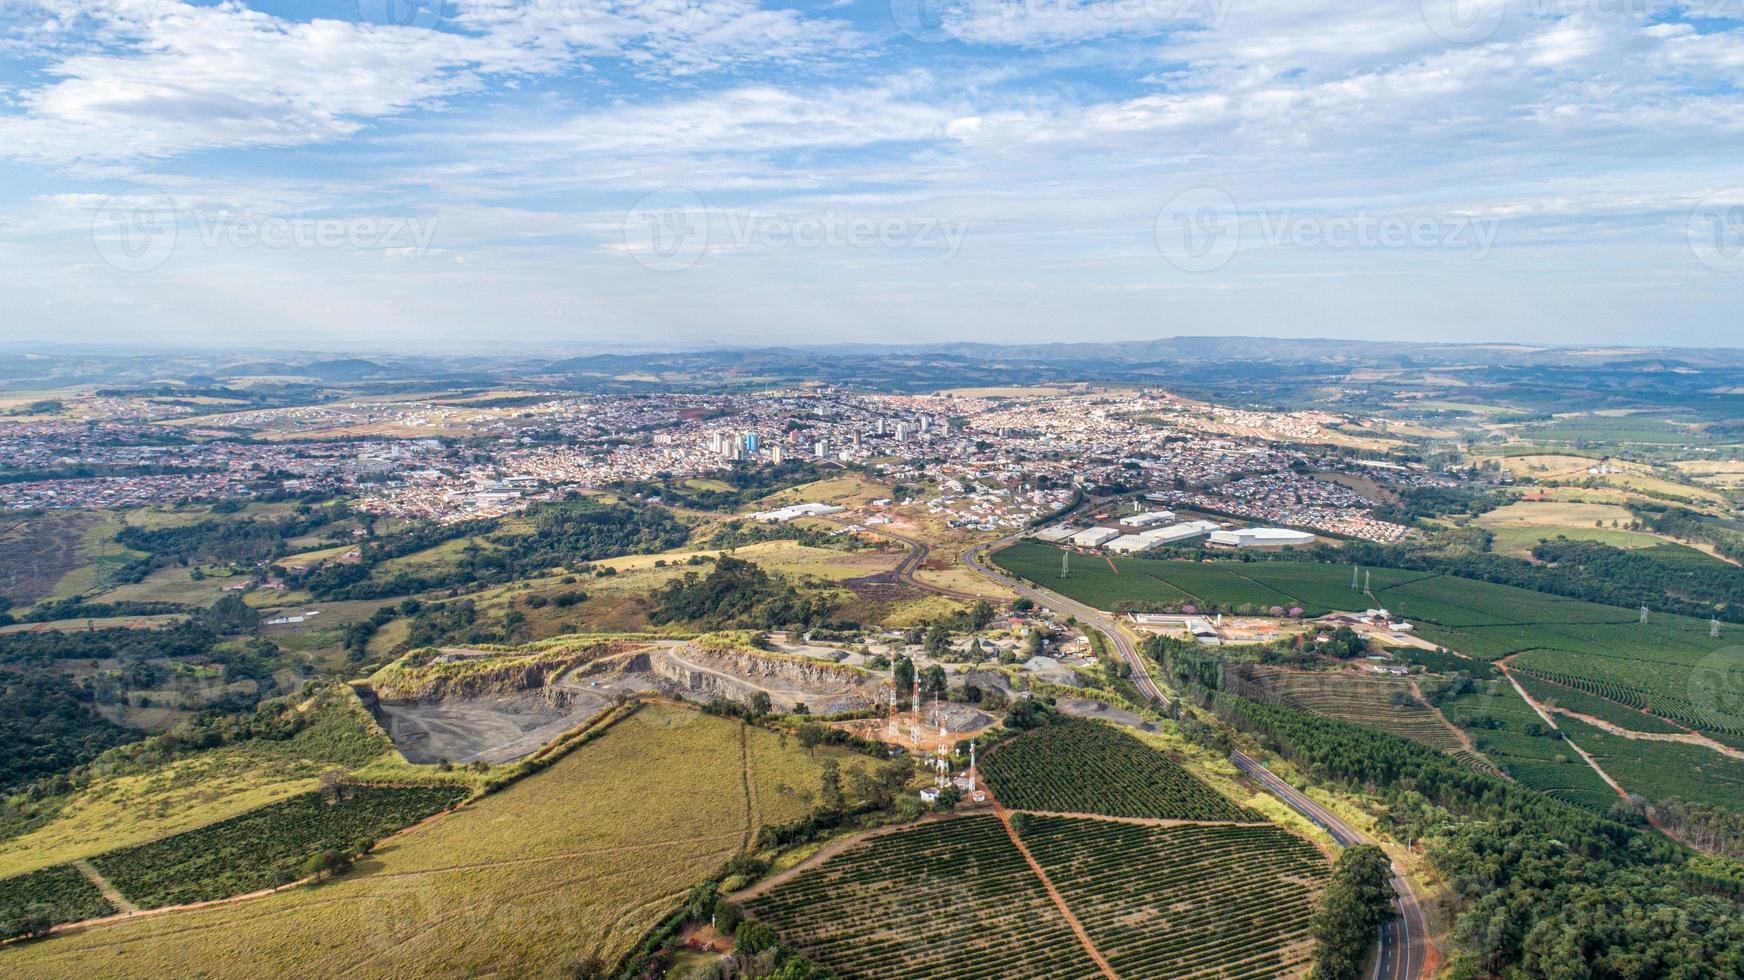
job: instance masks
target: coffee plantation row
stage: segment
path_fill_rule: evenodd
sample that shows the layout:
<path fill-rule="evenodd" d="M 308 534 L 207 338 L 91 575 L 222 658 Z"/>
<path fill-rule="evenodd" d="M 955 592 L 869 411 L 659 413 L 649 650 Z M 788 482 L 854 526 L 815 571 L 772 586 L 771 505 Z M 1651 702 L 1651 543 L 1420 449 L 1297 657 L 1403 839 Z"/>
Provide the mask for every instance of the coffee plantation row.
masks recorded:
<path fill-rule="evenodd" d="M 1308 930 L 1316 896 L 1329 871 L 1326 859 L 1310 844 L 1274 826 L 1149 826 L 1092 819 L 1032 816 L 1025 819 L 1021 837 L 1097 947 L 1120 976 L 1166 978 L 1207 976 L 1253 978 L 1295 975 L 1308 963 L 1313 946 Z"/>
<path fill-rule="evenodd" d="M 775 927 L 781 938 L 844 978 L 999 978 L 1019 975 L 1038 978 L 1089 978 L 1101 975 L 996 817 L 975 815 L 928 823 L 869 838 L 747 903 L 747 912 Z"/>
<path fill-rule="evenodd" d="M 1194 820 L 1259 821 L 1259 814 L 1226 799 L 1197 778 L 1133 736 L 1103 724 L 1064 717 L 997 746 L 989 752 L 980 770 L 994 796 L 1010 809 L 1125 817 Z"/>
<path fill-rule="evenodd" d="M 89 865 L 132 903 L 147 909 L 223 898 L 288 883 L 304 876 L 309 858 L 327 852 L 349 853 L 361 850 L 388 835 L 457 804 L 467 791 L 458 787 L 346 787 L 333 801 L 320 791 L 306 793 L 198 829 L 89 858 Z M 84 875 L 70 863 L 0 881 L 0 922 L 35 915 L 55 924 L 104 915 L 116 911 Z"/>

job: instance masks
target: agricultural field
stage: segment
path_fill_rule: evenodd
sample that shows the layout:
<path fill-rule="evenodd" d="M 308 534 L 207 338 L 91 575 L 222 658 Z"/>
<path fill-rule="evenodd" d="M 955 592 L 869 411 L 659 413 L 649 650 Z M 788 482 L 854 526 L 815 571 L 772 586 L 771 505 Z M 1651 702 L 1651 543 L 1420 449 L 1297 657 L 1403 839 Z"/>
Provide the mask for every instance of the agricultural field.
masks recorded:
<path fill-rule="evenodd" d="M 1359 570 L 1375 595 L 1373 599 L 1351 588 L 1351 566 L 1287 561 L 1211 562 L 1073 555 L 1068 576 L 1060 577 L 1060 548 L 1024 541 L 991 556 L 1003 569 L 1098 608 L 1111 609 L 1123 603 L 1180 607 L 1183 597 L 1202 611 L 1246 606 L 1257 609 L 1298 607 L 1308 616 L 1319 616 L 1335 610 L 1361 610 L 1378 601 L 1398 615 L 1450 636 L 1462 636 L 1472 627 L 1505 626 L 1512 630 L 1524 624 L 1623 623 L 1637 619 L 1633 611 L 1502 585 L 1420 571 L 1375 568 Z"/>
<path fill-rule="evenodd" d="M 1308 931 L 1318 891 L 1330 870 L 1326 858 L 1314 846 L 1274 826 L 1148 826 L 1089 819 L 1031 816 L 1024 818 L 1021 837 L 1098 948 L 1119 976 L 1160 978 L 1202 976 L 1253 978 L 1296 975 L 1307 966 L 1313 943 Z"/>
<path fill-rule="evenodd" d="M 1472 522 L 1493 534 L 1492 551 L 1526 558 L 1539 541 L 1559 537 L 1595 541 L 1625 549 L 1643 548 L 1665 543 L 1664 539 L 1651 534 L 1624 529 L 1635 520 L 1634 515 L 1619 505 L 1546 501 L 1521 501 L 1485 513 Z"/>
<path fill-rule="evenodd" d="M 1432 707 L 1422 700 L 1409 680 L 1368 676 L 1344 671 L 1297 671 L 1261 665 L 1244 665 L 1239 671 L 1246 681 L 1236 693 L 1377 729 L 1418 741 L 1486 769 L 1492 769 L 1472 752 L 1468 740 Z"/>
<path fill-rule="evenodd" d="M 990 792 L 1005 806 L 1017 810 L 1096 814 L 1121 817 L 1193 820 L 1257 821 L 1260 815 L 1222 796 L 1164 755 L 1129 734 L 1098 722 L 1062 718 L 994 747 L 979 766 Z"/>
<path fill-rule="evenodd" d="M 805 814 L 808 805 L 793 788 L 815 788 L 826 749 L 813 758 L 797 745 L 729 720 L 675 707 L 646 706 L 617 722 L 543 771 L 379 847 L 348 873 L 320 886 L 297 888 L 253 899 L 105 925 L 0 952 L 0 974 L 83 978 L 120 973 L 165 976 L 259 977 L 261 962 L 284 974 L 388 978 L 412 975 L 550 975 L 591 956 L 613 962 L 681 901 L 683 894 L 747 845 L 761 824 L 789 822 Z"/>
<path fill-rule="evenodd" d="M 1631 731 L 1650 733 L 1678 733 L 1685 729 L 1652 715 L 1626 706 L 1614 699 L 1622 694 L 1613 690 L 1611 698 L 1588 692 L 1585 687 L 1604 692 L 1605 686 L 1589 679 L 1564 676 L 1563 683 L 1554 682 L 1524 670 L 1515 671 L 1515 678 L 1537 703 L 1595 717 Z"/>
<path fill-rule="evenodd" d="M 1284 562 L 1202 562 L 1072 554 L 1068 575 L 1061 577 L 1061 548 L 1026 540 L 992 554 L 991 561 L 1006 571 L 1101 609 L 1112 609 L 1122 604 L 1177 608 L 1190 604 L 1201 610 L 1249 606 L 1262 611 L 1273 606 L 1302 608 L 1307 616 L 1319 616 L 1338 609 L 1365 609 L 1371 600 L 1350 588 L 1351 570 L 1347 566 Z M 1370 574 L 1376 591 L 1429 576 L 1433 573 L 1374 569 Z"/>
<path fill-rule="evenodd" d="M 0 879 L 0 927 L 27 914 L 41 917 L 52 923 L 74 921 L 113 914 L 117 910 L 89 878 L 72 865 L 59 865 L 12 878 Z"/>
<path fill-rule="evenodd" d="M 0 579 L 0 593 L 20 607 L 53 594 L 61 579 L 88 561 L 82 552 L 87 532 L 102 520 L 99 515 L 86 511 L 67 510 L 46 512 L 28 517 L 12 516 L 0 519 L 0 568 L 5 570 Z"/>
<path fill-rule="evenodd" d="M 1562 800 L 1603 812 L 1618 801 L 1617 793 L 1564 742 L 1551 734 L 1527 735 L 1529 725 L 1548 727 L 1505 679 L 1476 683 L 1470 692 L 1443 703 L 1442 711 L 1450 721 L 1466 730 L 1478 750 L 1518 782 Z"/>
<path fill-rule="evenodd" d="M 349 787 L 331 802 L 320 792 L 306 793 L 197 830 L 92 857 L 89 863 L 137 907 L 150 908 L 204 901 L 271 887 L 303 877 L 302 866 L 309 857 L 327 850 L 345 851 L 364 841 L 372 842 L 453 806 L 468 794 L 466 789 L 451 786 L 411 788 Z"/>
<path fill-rule="evenodd" d="M 1626 790 L 1655 802 L 1677 799 L 1727 808 L 1735 812 L 1744 810 L 1744 761 L 1726 757 L 1706 747 L 1683 743 L 1629 739 L 1570 718 L 1558 718 L 1558 724 L 1573 741 L 1594 757 L 1595 761 Z"/>
<path fill-rule="evenodd" d="M 1101 974 L 997 818 L 979 815 L 930 822 L 869 838 L 745 902 L 749 913 L 775 927 L 781 938 L 844 978 L 981 978 L 1024 977 L 1091 978 Z"/>
<path fill-rule="evenodd" d="M 1737 646 L 1736 627 L 1723 627 L 1719 638 L 1710 638 L 1707 623 L 1667 615 L 1654 617 L 1648 624 L 1634 623 L 1608 626 L 1572 625 L 1527 630 L 1519 644 L 1527 651 L 1508 661 L 1512 669 L 1610 700 L 1624 707 L 1660 717 L 1682 727 L 1717 735 L 1744 736 L 1744 713 L 1738 699 L 1744 688 L 1744 651 Z"/>

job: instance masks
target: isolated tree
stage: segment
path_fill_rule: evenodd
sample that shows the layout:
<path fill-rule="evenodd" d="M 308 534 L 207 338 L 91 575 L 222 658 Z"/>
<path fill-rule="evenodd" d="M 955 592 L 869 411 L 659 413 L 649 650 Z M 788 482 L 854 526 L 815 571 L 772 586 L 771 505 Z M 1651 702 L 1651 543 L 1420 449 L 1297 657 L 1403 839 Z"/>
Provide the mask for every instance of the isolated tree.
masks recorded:
<path fill-rule="evenodd" d="M 925 669 L 921 678 L 921 688 L 924 696 L 941 698 L 945 696 L 948 685 L 947 676 L 943 667 L 935 664 Z"/>
<path fill-rule="evenodd" d="M 927 633 L 924 642 L 924 648 L 928 655 L 934 657 L 942 657 L 949 653 L 951 648 L 950 643 L 951 639 L 949 631 L 941 624 L 935 624 Z"/>
<path fill-rule="evenodd" d="M 911 659 L 906 656 L 900 656 L 895 662 L 893 669 L 893 683 L 899 695 L 904 694 L 911 690 L 915 679 L 915 668 Z"/>
<path fill-rule="evenodd" d="M 329 804 L 338 803 L 347 793 L 349 788 L 347 784 L 347 774 L 343 769 L 335 768 L 329 768 L 320 773 L 318 780 L 318 787 Z"/>
<path fill-rule="evenodd" d="M 756 691 L 750 699 L 750 711 L 753 717 L 760 717 L 770 714 L 773 708 L 770 696 L 765 691 Z"/>
<path fill-rule="evenodd" d="M 839 763 L 832 759 L 827 759 L 822 764 L 820 774 L 820 804 L 826 811 L 839 812 L 844 809 L 845 802 L 842 791 Z"/>
<path fill-rule="evenodd" d="M 815 755 L 815 748 L 826 741 L 830 730 L 826 726 L 815 723 L 807 723 L 799 726 L 796 733 L 799 742 L 811 755 Z"/>
<path fill-rule="evenodd" d="M 305 875 L 312 876 L 319 880 L 341 873 L 351 867 L 351 856 L 336 849 L 328 849 L 311 856 L 304 864 Z"/>
<path fill-rule="evenodd" d="M 738 924 L 734 934 L 734 952 L 738 954 L 754 955 L 775 947 L 778 941 L 775 931 L 768 924 L 751 920 L 747 920 Z"/>

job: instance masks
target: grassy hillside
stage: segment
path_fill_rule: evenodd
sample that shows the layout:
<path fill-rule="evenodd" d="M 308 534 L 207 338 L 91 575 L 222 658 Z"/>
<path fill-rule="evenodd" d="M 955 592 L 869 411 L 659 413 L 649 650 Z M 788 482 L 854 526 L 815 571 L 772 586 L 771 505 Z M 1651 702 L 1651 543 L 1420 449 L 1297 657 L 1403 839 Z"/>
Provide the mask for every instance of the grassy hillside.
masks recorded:
<path fill-rule="evenodd" d="M 131 764 L 123 753 L 100 761 L 89 785 L 49 805 L 58 807 L 52 818 L 0 843 L 0 879 L 194 829 L 315 789 L 317 776 L 325 769 L 389 771 L 406 765 L 347 687 L 335 685 L 327 695 L 310 706 L 309 722 L 293 737 L 283 741 L 256 739 L 150 765 Z"/>
<path fill-rule="evenodd" d="M 793 787 L 816 787 L 820 761 L 764 732 L 686 709 L 646 707 L 537 775 L 379 848 L 352 872 L 330 883 L 230 904 L 99 927 L 0 952 L 0 973 L 41 977 L 130 975 L 248 977 L 276 974 L 398 977 L 410 975 L 553 974 L 591 954 L 613 961 L 676 903 L 684 891 L 746 845 L 759 824 L 794 820 L 806 809 Z"/>

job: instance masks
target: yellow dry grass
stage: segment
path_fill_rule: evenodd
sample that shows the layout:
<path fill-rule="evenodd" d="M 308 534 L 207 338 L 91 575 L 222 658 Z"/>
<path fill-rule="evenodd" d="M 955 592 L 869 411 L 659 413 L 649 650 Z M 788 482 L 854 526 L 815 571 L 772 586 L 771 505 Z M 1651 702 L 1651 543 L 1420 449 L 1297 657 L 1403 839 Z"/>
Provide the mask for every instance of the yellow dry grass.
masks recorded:
<path fill-rule="evenodd" d="M 682 708 L 652 706 L 635 713 L 544 771 L 384 846 L 337 881 L 224 905 L 100 926 L 0 952 L 0 973 L 37 977 L 142 976 L 257 977 L 267 975 L 374 977 L 559 975 L 567 964 L 591 955 L 611 963 L 678 902 L 690 885 L 709 876 L 745 844 L 758 822 L 791 819 L 804 809 L 796 793 L 778 793 L 778 786 L 816 788 L 816 761 L 765 732 Z"/>
<path fill-rule="evenodd" d="M 72 799 L 49 824 L 0 844 L 0 877 L 6 877 L 191 830 L 312 789 L 318 769 L 312 765 L 281 764 L 268 769 L 241 747 L 211 751 L 139 774 L 104 779 Z"/>

